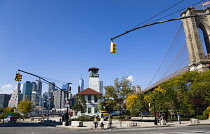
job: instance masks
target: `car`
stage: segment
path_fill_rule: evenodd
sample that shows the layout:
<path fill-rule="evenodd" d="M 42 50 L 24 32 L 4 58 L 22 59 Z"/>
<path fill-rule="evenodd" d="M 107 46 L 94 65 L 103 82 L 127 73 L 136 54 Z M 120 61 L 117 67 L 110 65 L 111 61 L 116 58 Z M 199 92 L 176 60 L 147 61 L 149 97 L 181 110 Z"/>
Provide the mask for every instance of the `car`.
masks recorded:
<path fill-rule="evenodd" d="M 103 116 L 106 117 L 104 116 L 109 116 L 109 113 L 105 111 L 100 111 L 99 115 L 101 116 L 99 117 Z"/>
<path fill-rule="evenodd" d="M 8 117 L 3 120 L 6 122 L 16 122 L 17 121 L 17 117 L 14 116 L 10 114 L 9 114 L 6 116 Z"/>
<path fill-rule="evenodd" d="M 110 115 L 113 116 L 119 116 L 120 115 L 120 111 L 113 111 L 115 112 L 111 112 Z"/>
<path fill-rule="evenodd" d="M 141 116 L 151 116 L 153 115 L 149 112 L 142 112 L 138 115 Z"/>

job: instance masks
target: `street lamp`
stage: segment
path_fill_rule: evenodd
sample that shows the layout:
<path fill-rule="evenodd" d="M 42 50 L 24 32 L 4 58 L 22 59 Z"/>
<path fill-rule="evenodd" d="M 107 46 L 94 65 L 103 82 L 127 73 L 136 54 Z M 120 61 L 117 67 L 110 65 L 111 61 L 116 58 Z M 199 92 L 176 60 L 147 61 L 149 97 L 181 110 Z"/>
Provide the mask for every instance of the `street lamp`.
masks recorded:
<path fill-rule="evenodd" d="M 71 91 L 71 87 L 69 85 L 73 83 L 67 83 L 67 91 L 61 90 L 62 91 L 65 93 L 66 93 L 66 99 L 67 97 L 66 101 L 67 107 L 66 105 L 67 109 L 67 113 L 66 111 L 65 116 L 66 121 L 65 122 L 65 126 L 69 126 L 68 120 L 69 118 L 68 114 L 69 100 L 69 94 Z"/>
<path fill-rule="evenodd" d="M 119 106 L 120 115 L 119 118 L 120 123 L 120 127 L 122 127 L 121 114 L 121 99 L 122 99 L 120 94 L 120 90 L 119 90 L 120 89 L 122 88 L 119 88 L 118 91 L 117 93 L 118 93 Z"/>
<path fill-rule="evenodd" d="M 155 105 L 155 100 L 157 99 L 153 99 L 154 107 L 154 114 L 155 118 L 154 121 L 154 125 L 158 125 L 157 124 L 156 112 Z"/>

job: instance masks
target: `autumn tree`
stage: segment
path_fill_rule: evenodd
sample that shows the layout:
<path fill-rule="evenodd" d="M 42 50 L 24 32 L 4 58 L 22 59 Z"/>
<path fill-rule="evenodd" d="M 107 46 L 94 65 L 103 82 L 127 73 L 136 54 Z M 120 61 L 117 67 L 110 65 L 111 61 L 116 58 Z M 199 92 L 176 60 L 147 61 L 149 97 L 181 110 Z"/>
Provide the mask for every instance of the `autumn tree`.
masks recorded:
<path fill-rule="evenodd" d="M 147 112 L 149 109 L 148 104 L 144 99 L 145 95 L 143 91 L 139 91 L 137 92 L 132 95 L 127 96 L 126 101 L 126 109 L 130 111 L 131 115 L 136 116 L 137 116 L 141 113 L 143 112 Z"/>
<path fill-rule="evenodd" d="M 25 99 L 21 101 L 20 100 L 20 105 L 19 103 L 17 108 L 19 109 L 17 110 L 24 114 L 25 117 L 26 115 L 26 114 L 30 113 L 32 110 L 32 102 L 27 100 L 27 98 Z"/>

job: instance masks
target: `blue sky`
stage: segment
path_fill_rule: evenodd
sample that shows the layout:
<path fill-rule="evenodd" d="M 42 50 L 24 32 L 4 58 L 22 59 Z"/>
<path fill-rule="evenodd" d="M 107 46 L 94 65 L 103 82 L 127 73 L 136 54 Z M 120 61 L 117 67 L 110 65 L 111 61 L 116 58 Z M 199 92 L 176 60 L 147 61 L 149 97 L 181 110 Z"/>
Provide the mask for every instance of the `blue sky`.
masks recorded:
<path fill-rule="evenodd" d="M 181 1 L 173 0 L 149 0 L 145 1 L 141 0 L 0 0 L 0 61 L 1 65 L 0 76 L 0 93 L 11 93 L 15 88 L 17 83 L 14 79 L 18 69 L 20 69 L 44 77 L 66 82 L 72 82 L 72 92 L 77 94 L 77 88 L 81 75 L 85 82 L 85 88 L 88 88 L 88 69 L 92 67 L 99 68 L 100 81 L 104 81 L 104 86 L 112 85 L 115 78 L 121 78 L 124 76 L 133 76 L 132 81 L 133 85 L 141 85 L 143 89 L 149 84 L 161 63 L 182 21 L 176 21 L 157 25 L 137 30 L 118 38 L 113 41 L 117 43 L 117 53 L 113 54 L 109 53 L 110 47 L 110 38 L 118 35 L 132 28 L 153 16 Z M 180 4 L 151 20 L 145 24 L 190 6 L 201 0 L 185 0 Z M 21 73 L 23 78 L 21 83 L 28 81 L 35 81 L 36 77 Z M 181 12 L 179 12 L 160 20 L 164 20 L 179 17 Z M 153 82 L 160 77 L 166 66 L 165 64 Z M 47 91 L 48 85 L 43 83 L 43 91 Z M 180 36 L 180 41 L 184 42 L 184 37 Z M 169 59 L 166 63 L 170 62 L 172 58 L 168 55 Z M 61 88 L 62 83 L 55 83 Z M 178 51 L 176 48 L 171 53 Z"/>

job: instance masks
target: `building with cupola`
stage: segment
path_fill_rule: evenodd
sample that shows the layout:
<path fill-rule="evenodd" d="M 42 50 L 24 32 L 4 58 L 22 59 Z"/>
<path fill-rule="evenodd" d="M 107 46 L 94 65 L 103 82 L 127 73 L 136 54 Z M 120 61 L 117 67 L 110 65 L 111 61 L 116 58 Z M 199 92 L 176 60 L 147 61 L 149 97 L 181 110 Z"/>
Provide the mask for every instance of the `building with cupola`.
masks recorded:
<path fill-rule="evenodd" d="M 83 113 L 84 114 L 92 116 L 96 115 L 100 112 L 98 111 L 97 110 L 97 104 L 101 101 L 100 98 L 100 97 L 103 93 L 103 82 L 101 81 L 99 81 L 99 68 L 98 68 L 93 67 L 88 69 L 89 75 L 89 87 L 82 91 L 77 91 L 79 92 L 75 95 L 80 95 L 84 96 L 85 101 L 86 99 L 86 104 L 87 108 L 86 113 Z M 82 113 L 78 113 L 78 116 L 82 114 Z"/>

